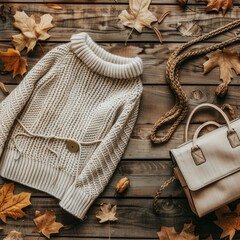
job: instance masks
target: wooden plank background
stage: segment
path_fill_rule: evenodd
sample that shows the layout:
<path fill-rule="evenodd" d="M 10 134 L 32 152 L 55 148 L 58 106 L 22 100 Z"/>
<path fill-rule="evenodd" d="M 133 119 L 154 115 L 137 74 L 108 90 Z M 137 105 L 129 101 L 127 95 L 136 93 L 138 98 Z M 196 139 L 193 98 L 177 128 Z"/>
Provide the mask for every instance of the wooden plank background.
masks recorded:
<path fill-rule="evenodd" d="M 31 233 L 34 226 L 32 219 L 36 209 L 43 211 L 49 209 L 56 211 L 57 219 L 65 224 L 76 222 L 76 226 L 67 230 L 61 230 L 59 234 L 54 235 L 53 239 L 62 240 L 89 239 L 108 239 L 108 224 L 99 224 L 95 216 L 101 202 L 108 201 L 118 205 L 117 217 L 119 221 L 111 224 L 111 237 L 116 240 L 125 239 L 158 239 L 156 232 L 163 226 L 174 226 L 179 232 L 185 223 L 193 222 L 196 226 L 196 232 L 204 239 L 211 232 L 215 240 L 219 238 L 221 230 L 213 222 L 215 215 L 210 214 L 200 220 L 191 211 L 181 188 L 177 182 L 171 185 L 162 195 L 159 205 L 161 209 L 161 215 L 156 215 L 152 209 L 153 196 L 160 185 L 172 175 L 172 166 L 169 156 L 169 150 L 183 143 L 184 121 L 177 130 L 169 142 L 160 146 L 151 144 L 149 137 L 152 126 L 157 119 L 174 105 L 174 98 L 165 80 L 165 67 L 169 55 L 179 44 L 189 41 L 193 37 L 183 37 L 176 28 L 177 24 L 195 20 L 202 28 L 203 34 L 224 25 L 240 17 L 240 2 L 236 0 L 232 9 L 224 16 L 220 13 L 205 14 L 206 1 L 189 0 L 190 9 L 183 10 L 176 4 L 176 0 L 153 0 L 150 9 L 157 17 L 166 11 L 172 11 L 161 25 L 156 24 L 165 39 L 162 46 L 151 29 L 145 29 L 141 35 L 134 31 L 129 41 L 129 45 L 137 46 L 142 49 L 139 55 L 144 61 L 144 72 L 142 78 L 144 87 L 138 120 L 122 160 L 105 190 L 89 210 L 86 222 L 78 222 L 70 215 L 62 210 L 58 205 L 58 201 L 45 193 L 16 184 L 16 192 L 27 191 L 32 193 L 32 206 L 26 208 L 27 216 L 22 220 L 16 221 L 9 219 L 0 235 L 2 239 L 11 229 L 21 230 L 25 235 L 27 240 L 44 240 L 36 233 Z M 118 20 L 119 13 L 128 6 L 128 0 L 118 0 L 118 4 L 112 0 L 10 0 L 5 3 L 12 7 L 12 12 L 24 10 L 28 15 L 34 14 L 38 16 L 45 13 L 50 13 L 53 17 L 55 27 L 49 31 L 51 38 L 41 43 L 46 52 L 58 45 L 69 41 L 71 35 L 78 32 L 85 31 L 89 33 L 94 40 L 107 50 L 115 46 L 123 46 L 130 29 L 124 27 Z M 202 56 L 186 62 L 181 69 L 181 82 L 186 93 L 189 98 L 190 110 L 200 103 L 209 102 L 220 106 L 224 103 L 230 103 L 239 114 L 240 110 L 240 77 L 235 75 L 227 95 L 224 99 L 218 99 L 213 92 L 219 83 L 219 68 L 204 76 L 203 71 L 203 64 L 206 58 Z M 13 18 L 11 17 L 4 23 L 0 21 L 0 50 L 5 50 L 11 46 L 11 36 L 19 32 L 13 26 Z M 114 186 L 122 176 L 129 176 L 132 185 L 127 192 L 118 198 L 114 196 Z M 212 119 L 220 121 L 219 115 L 210 111 L 205 111 L 194 118 L 190 132 L 191 136 L 201 122 Z M 200 48 L 231 38 L 238 29 L 229 32 L 194 46 Z M 43 55 L 38 45 L 27 57 L 29 65 L 28 70 L 32 68 Z M 12 91 L 23 78 L 17 77 L 13 80 L 10 74 L 0 76 L 0 80 Z M 62 6 L 63 10 L 56 10 L 46 7 L 48 2 L 54 2 Z M 239 50 L 239 44 L 235 44 L 231 47 Z M 5 99 L 4 95 L 0 92 L 0 100 Z M 0 179 L 1 186 L 6 180 Z M 240 235 L 238 233 L 235 239 L 240 239 Z M 237 201 L 230 206 L 235 207 Z"/>

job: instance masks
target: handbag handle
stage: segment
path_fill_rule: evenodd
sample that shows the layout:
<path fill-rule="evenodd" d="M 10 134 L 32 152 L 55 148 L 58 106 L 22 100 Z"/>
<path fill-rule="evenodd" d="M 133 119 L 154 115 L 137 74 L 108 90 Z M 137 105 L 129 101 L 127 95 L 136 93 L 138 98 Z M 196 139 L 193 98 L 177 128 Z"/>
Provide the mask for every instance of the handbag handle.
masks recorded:
<path fill-rule="evenodd" d="M 233 129 L 231 126 L 230 121 L 228 117 L 224 112 L 224 111 L 215 105 L 213 104 L 208 103 L 204 103 L 202 104 L 201 104 L 194 108 L 194 109 L 189 116 L 187 120 L 186 126 L 185 129 L 185 142 L 189 141 L 188 140 L 188 133 L 190 122 L 192 118 L 196 111 L 197 111 L 202 108 L 206 108 L 207 107 L 212 108 L 218 111 L 223 117 L 224 118 L 228 128 L 228 132 L 229 134 L 235 131 Z"/>
<path fill-rule="evenodd" d="M 199 134 L 202 130 L 202 129 L 206 127 L 206 126 L 213 125 L 219 128 L 220 126 L 221 128 L 221 124 L 218 123 L 214 121 L 208 121 L 204 123 L 198 127 L 194 134 L 193 139 L 193 148 L 197 148 L 197 146 L 196 142 Z"/>

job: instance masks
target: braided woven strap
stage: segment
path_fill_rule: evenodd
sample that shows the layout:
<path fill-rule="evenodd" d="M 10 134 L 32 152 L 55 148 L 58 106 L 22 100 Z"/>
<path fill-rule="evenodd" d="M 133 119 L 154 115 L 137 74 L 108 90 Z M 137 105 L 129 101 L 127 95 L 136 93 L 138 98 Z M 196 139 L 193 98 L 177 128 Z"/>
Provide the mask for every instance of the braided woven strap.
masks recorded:
<path fill-rule="evenodd" d="M 240 40 L 240 36 L 236 35 L 232 38 L 221 43 L 211 45 L 205 48 L 189 51 L 191 52 L 181 53 L 186 49 L 194 44 L 202 41 L 232 29 L 240 25 L 240 19 L 235 21 L 201 36 L 186 43 L 177 48 L 170 56 L 167 62 L 166 71 L 166 79 L 170 87 L 174 94 L 176 101 L 174 107 L 158 119 L 154 125 L 150 137 L 153 143 L 163 143 L 169 140 L 176 129 L 182 121 L 186 116 L 188 112 L 188 99 L 186 94 L 183 90 L 180 83 L 179 77 L 179 73 L 181 65 L 189 58 L 209 53 L 210 52 L 222 48 L 235 42 Z M 165 124 L 172 122 L 174 123 L 170 126 L 165 135 L 161 136 L 157 136 L 157 133 L 161 127 Z"/>

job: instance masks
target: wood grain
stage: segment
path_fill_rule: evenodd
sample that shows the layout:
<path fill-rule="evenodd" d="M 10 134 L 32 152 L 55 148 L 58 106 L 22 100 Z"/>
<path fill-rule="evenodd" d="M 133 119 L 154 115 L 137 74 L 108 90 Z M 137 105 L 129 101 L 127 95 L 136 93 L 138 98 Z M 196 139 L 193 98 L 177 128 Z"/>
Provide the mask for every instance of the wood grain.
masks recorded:
<path fill-rule="evenodd" d="M 22 3 L 23 2 L 28 3 L 26 2 L 37 3 L 49 3 L 47 2 L 53 3 L 57 3 L 61 4 L 61 3 L 65 4 L 66 2 L 71 3 L 86 3 L 91 4 L 100 3 L 109 4 L 128 3 L 128 0 L 116 0 L 116 2 L 113 0 L 66 0 L 26 0 L 7 0 L 9 1 L 4 1 L 9 3 L 14 2 L 14 3 L 18 2 Z M 152 4 L 156 4 L 160 5 L 167 4 L 176 4 L 176 1 L 174 0 L 160 0 L 162 1 L 156 0 L 152 0 Z M 207 1 L 203 0 L 197 2 L 194 0 L 189 0 L 188 3 L 188 4 L 192 4 L 196 5 L 196 4 L 200 5 L 201 4 L 206 4 L 206 2 Z"/>
<path fill-rule="evenodd" d="M 144 72 L 142 78 L 144 87 L 138 119 L 123 158 L 105 190 L 94 203 L 88 213 L 88 219 L 81 224 L 72 216 L 61 209 L 58 204 L 58 200 L 45 193 L 29 188 L 17 183 L 15 192 L 28 191 L 32 193 L 32 206 L 26 208 L 27 215 L 24 219 L 16 221 L 9 219 L 0 235 L 1 240 L 10 231 L 14 229 L 22 231 L 26 240 L 44 240 L 45 238 L 36 233 L 31 233 L 34 226 L 33 219 L 35 210 L 44 211 L 48 209 L 54 210 L 57 215 L 57 220 L 67 225 L 75 223 L 75 227 L 68 230 L 63 230 L 52 238 L 58 240 L 76 240 L 80 239 L 91 240 L 101 239 L 108 240 L 109 224 L 99 224 L 95 216 L 101 202 L 110 202 L 118 205 L 117 215 L 119 221 L 111 224 L 111 237 L 115 240 L 134 240 L 158 239 L 156 232 L 163 226 L 175 227 L 177 231 L 181 231 L 184 223 L 193 222 L 196 226 L 196 233 L 200 235 L 200 239 L 205 239 L 211 232 L 214 239 L 219 239 L 221 231 L 213 222 L 216 218 L 213 213 L 199 220 L 191 211 L 184 194 L 178 182 L 174 182 L 162 194 L 159 204 L 161 215 L 155 215 L 152 205 L 154 194 L 162 183 L 172 176 L 172 165 L 169 155 L 169 150 L 183 143 L 183 137 L 185 122 L 181 124 L 168 143 L 161 145 L 153 145 L 148 138 L 155 121 L 174 105 L 174 98 L 165 80 L 165 66 L 170 53 L 182 43 L 189 41 L 193 37 L 183 37 L 176 28 L 178 22 L 196 21 L 202 28 L 204 33 L 240 18 L 239 2 L 234 0 L 234 8 L 223 17 L 222 13 L 216 13 L 206 14 L 206 1 L 189 0 L 189 9 L 184 10 L 179 7 L 176 0 L 153 0 L 150 8 L 157 17 L 166 11 L 171 11 L 171 15 L 167 17 L 161 25 L 156 24 L 165 39 L 162 46 L 151 29 L 145 29 L 141 35 L 134 30 L 128 44 L 143 48 L 139 55 L 144 61 Z M 9 0 L 4 2 L 12 6 L 12 11 L 23 10 L 28 14 L 33 14 L 38 17 L 45 13 L 50 13 L 54 19 L 55 28 L 49 31 L 51 38 L 41 43 L 45 52 L 60 44 L 68 42 L 72 34 L 84 31 L 88 32 L 94 40 L 107 50 L 118 45 L 123 45 L 131 29 L 124 27 L 118 20 L 118 15 L 123 9 L 127 9 L 128 0 L 118 0 L 118 4 L 112 0 Z M 215 69 L 207 75 L 203 75 L 203 62 L 207 59 L 202 56 L 188 61 L 182 66 L 180 79 L 184 90 L 189 98 L 190 111 L 200 103 L 209 102 L 220 106 L 224 103 L 230 103 L 240 114 L 240 77 L 235 75 L 225 99 L 217 99 L 213 92 L 219 83 L 219 69 Z M 12 26 L 13 18 L 9 18 L 5 24 L 0 19 L 0 49 L 5 50 L 11 46 L 11 36 L 20 32 Z M 190 137 L 202 121 L 211 120 L 222 121 L 217 113 L 206 110 L 196 116 L 190 129 Z M 114 186 L 122 176 L 129 176 L 131 183 L 129 190 L 122 195 L 115 198 Z M 27 58 L 29 71 L 43 55 L 38 45 L 27 57 L 25 51 L 21 52 Z M 197 45 L 192 48 L 203 48 L 213 43 L 219 42 L 232 37 L 237 30 L 235 29 L 229 32 Z M 13 91 L 21 81 L 21 76 L 13 79 L 10 74 L 0 76 L 0 81 L 6 83 L 8 88 Z M 60 4 L 64 9 L 56 10 L 47 7 L 47 2 L 54 2 Z M 0 91 L 0 102 L 6 98 Z M 239 50 L 239 43 L 230 47 Z M 7 180 L 0 178 L 0 187 Z M 231 204 L 232 210 L 239 201 Z M 4 64 L 0 62 L 0 71 Z M 235 239 L 240 239 L 239 232 Z"/>
<path fill-rule="evenodd" d="M 159 44 L 150 43 L 142 44 L 144 43 L 134 44 L 130 45 L 136 46 L 143 49 L 138 56 L 142 58 L 144 66 L 144 72 L 143 70 L 142 80 L 143 84 L 159 84 L 163 85 L 167 83 L 165 79 L 165 69 L 169 54 L 175 49 L 179 46 L 179 44 L 173 43 L 168 43 L 163 45 Z M 204 56 L 199 56 L 199 57 L 186 62 L 181 68 L 181 72 L 180 79 L 183 85 L 191 84 L 198 85 L 217 85 L 221 83 L 219 76 L 219 68 L 216 68 L 206 75 L 203 74 L 203 63 L 208 59 Z M 35 49 L 26 56 L 28 63 L 28 72 L 35 65 L 44 54 L 42 52 L 38 44 Z M 5 83 L 12 84 L 18 84 L 22 79 L 21 75 L 12 80 L 12 73 L 1 76 L 1 81 Z M 112 49 L 117 46 L 121 46 L 124 51 L 124 43 L 110 43 L 112 44 L 101 43 L 100 46 L 104 47 L 108 52 Z M 43 48 L 46 53 L 61 43 L 44 43 L 44 42 L 40 44 L 44 47 Z M 13 46 L 8 42 L 0 42 L 0 49 L 4 51 Z M 234 73 L 233 74 L 234 78 L 233 79 L 231 85 L 240 85 L 240 77 Z M 204 48 L 210 45 L 208 42 L 204 44 L 200 44 L 194 47 L 200 48 Z M 240 45 L 236 44 L 230 47 L 237 50 L 238 50 L 239 46 Z M 0 69 L 3 69 L 3 64 L 1 64 Z M 26 55 L 24 51 L 22 54 Z"/>
<path fill-rule="evenodd" d="M 105 197 L 110 198 L 114 198 L 115 196 L 115 185 L 122 177 L 127 176 L 130 180 L 130 186 L 128 190 L 122 194 L 116 195 L 116 197 L 120 199 L 128 197 L 133 198 L 151 198 L 158 189 L 161 184 L 162 184 L 172 176 L 172 161 L 143 161 L 121 161 L 117 168 L 115 173 L 111 179 L 104 192 L 100 196 L 101 198 Z M 178 182 L 175 182 L 168 188 L 163 192 L 162 197 L 184 197 L 184 194 Z M 16 183 L 15 192 L 19 193 L 23 191 L 31 192 L 33 197 L 50 197 L 50 195 Z M 10 182 L 5 179 L 0 178 L 0 187 L 5 182 Z"/>
<path fill-rule="evenodd" d="M 58 207 L 58 201 L 51 198 L 31 198 L 32 206 L 25 209 L 27 215 L 22 222 L 21 220 L 16 221 L 8 219 L 8 223 L 4 226 L 4 230 L 2 234 L 9 232 L 12 228 L 21 229 L 23 233 L 29 236 L 38 236 L 38 233 L 31 233 L 34 226 L 33 219 L 36 208 L 42 212 L 46 210 L 51 209 L 56 212 L 57 220 L 66 225 L 74 223 L 77 225 L 74 228 L 66 230 L 62 230 L 58 236 L 65 237 L 89 237 L 89 235 L 94 238 L 108 238 L 108 223 L 104 224 L 99 224 L 95 216 L 95 212 L 99 209 L 99 203 L 109 201 L 112 205 L 117 204 L 117 215 L 118 221 L 114 223 L 111 223 L 111 238 L 142 238 L 147 239 L 156 238 L 156 233 L 160 228 L 162 226 L 174 226 L 179 232 L 185 222 L 192 222 L 197 225 L 196 231 L 202 236 L 207 235 L 211 232 L 214 237 L 219 237 L 219 228 L 212 222 L 215 218 L 214 214 L 211 214 L 201 219 L 194 216 L 189 207 L 186 199 L 161 199 L 159 202 L 159 206 L 161 210 L 161 214 L 157 216 L 154 212 L 152 206 L 152 199 L 121 199 L 116 201 L 115 199 L 100 199 L 96 200 L 88 212 L 87 219 L 81 223 L 77 223 L 75 219 Z"/>
<path fill-rule="evenodd" d="M 48 8 L 46 4 L 20 4 L 14 3 L 12 7 L 13 12 L 23 10 L 29 15 L 33 14 L 37 17 L 45 13 L 50 13 L 53 17 L 55 27 L 49 31 L 51 37 L 46 41 L 51 41 L 64 42 L 68 41 L 71 35 L 78 32 L 85 31 L 89 33 L 96 41 L 105 42 L 125 42 L 131 29 L 125 27 L 119 22 L 118 17 L 121 11 L 127 8 L 126 4 L 74 4 L 64 4 L 64 10 L 56 10 Z M 222 14 L 210 13 L 206 14 L 206 7 L 202 5 L 193 5 L 189 11 L 189 9 L 185 10 L 176 5 L 156 5 L 152 4 L 150 10 L 158 17 L 166 11 L 170 11 L 171 13 L 163 22 L 161 25 L 156 24 L 163 36 L 164 42 L 185 42 L 193 38 L 191 37 L 183 37 L 180 32 L 176 29 L 178 23 L 193 21 L 197 21 L 202 28 L 204 33 L 208 32 L 216 28 L 231 22 L 239 18 L 239 10 L 237 6 L 234 7 L 231 12 L 227 12 L 223 19 Z M 154 32 L 150 29 L 146 29 L 140 34 L 134 31 L 129 40 L 129 42 L 159 42 Z M 5 23 L 0 22 L 0 30 L 1 32 L 0 41 L 10 41 L 13 35 L 19 33 L 12 25 L 14 19 L 11 18 Z M 211 42 L 222 41 L 232 37 L 236 30 L 236 29 L 209 40 Z"/>

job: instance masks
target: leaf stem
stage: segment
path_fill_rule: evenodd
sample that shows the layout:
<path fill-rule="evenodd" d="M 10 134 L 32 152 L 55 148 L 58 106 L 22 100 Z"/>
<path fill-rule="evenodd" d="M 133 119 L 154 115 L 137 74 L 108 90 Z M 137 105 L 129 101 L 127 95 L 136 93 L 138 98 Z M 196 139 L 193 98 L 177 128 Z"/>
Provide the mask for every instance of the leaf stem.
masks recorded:
<path fill-rule="evenodd" d="M 159 30 L 155 27 L 153 27 L 153 30 L 158 38 L 161 44 L 163 43 L 163 38 Z"/>
<path fill-rule="evenodd" d="M 133 27 L 127 37 L 126 41 L 125 42 L 125 46 L 126 46 L 129 39 L 134 29 Z"/>
<path fill-rule="evenodd" d="M 45 52 L 40 42 L 38 41 L 37 41 L 39 46 L 40 46 L 42 52 L 45 56 Z"/>
<path fill-rule="evenodd" d="M 109 223 L 109 240 L 111 240 L 111 228 L 110 221 L 108 221 Z"/>
<path fill-rule="evenodd" d="M 158 22 L 159 24 L 172 12 L 168 11 L 164 13 L 159 17 Z"/>

